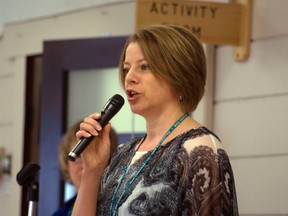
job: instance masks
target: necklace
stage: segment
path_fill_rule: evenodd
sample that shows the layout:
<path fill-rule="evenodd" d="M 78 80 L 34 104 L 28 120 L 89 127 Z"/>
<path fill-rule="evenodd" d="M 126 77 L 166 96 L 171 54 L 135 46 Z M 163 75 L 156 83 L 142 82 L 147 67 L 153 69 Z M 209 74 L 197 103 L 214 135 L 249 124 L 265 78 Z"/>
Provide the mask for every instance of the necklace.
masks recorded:
<path fill-rule="evenodd" d="M 136 173 L 133 177 L 128 183 L 122 192 L 118 200 L 117 201 L 115 200 L 116 196 L 117 193 L 121 185 L 124 178 L 127 173 L 132 160 L 137 150 L 138 149 L 136 149 L 129 162 L 125 168 L 123 172 L 123 174 L 119 181 L 117 186 L 113 194 L 110 204 L 110 214 L 111 216 L 115 216 L 117 215 L 117 211 L 121 200 L 124 196 L 128 190 L 144 168 L 148 163 L 154 155 L 158 149 L 159 149 L 163 142 L 180 123 L 187 117 L 188 117 L 188 114 L 186 113 L 175 122 L 166 133 L 162 138 L 157 145 L 146 159 L 143 164 Z M 140 146 L 142 144 L 141 142 Z"/>

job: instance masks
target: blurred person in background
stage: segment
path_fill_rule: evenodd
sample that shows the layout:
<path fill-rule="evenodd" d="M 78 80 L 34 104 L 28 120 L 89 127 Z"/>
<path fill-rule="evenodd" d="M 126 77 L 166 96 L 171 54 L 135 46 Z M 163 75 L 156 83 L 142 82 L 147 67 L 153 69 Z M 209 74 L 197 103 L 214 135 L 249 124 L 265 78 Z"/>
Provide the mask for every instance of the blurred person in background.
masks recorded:
<path fill-rule="evenodd" d="M 79 130 L 79 126 L 82 121 L 78 121 L 72 126 L 68 129 L 63 138 L 59 146 L 59 160 L 62 179 L 67 182 L 71 183 L 75 188 L 77 192 L 81 183 L 82 171 L 83 167 L 82 164 L 81 157 L 77 158 L 74 162 L 69 161 L 67 156 L 73 148 L 77 142 L 75 134 Z M 65 202 L 63 207 L 54 212 L 53 216 L 71 216 L 73 207 L 77 196 L 77 193 L 71 198 Z M 118 138 L 115 130 L 111 127 L 110 134 L 111 145 L 110 158 L 118 146 Z"/>

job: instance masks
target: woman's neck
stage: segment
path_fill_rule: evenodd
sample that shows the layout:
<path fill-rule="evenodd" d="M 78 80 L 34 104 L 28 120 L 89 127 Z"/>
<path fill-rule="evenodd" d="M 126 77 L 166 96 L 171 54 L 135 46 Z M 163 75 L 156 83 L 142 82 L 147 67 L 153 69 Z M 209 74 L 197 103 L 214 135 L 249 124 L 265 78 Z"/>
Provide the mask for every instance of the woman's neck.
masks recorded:
<path fill-rule="evenodd" d="M 154 116 L 154 118 L 146 119 L 146 131 L 147 135 L 146 138 L 139 149 L 139 151 L 147 151 L 152 150 L 156 146 L 166 133 L 177 120 L 186 113 L 180 112 L 170 112 L 172 113 L 168 115 L 162 114 L 158 116 Z M 181 122 L 165 140 L 164 139 L 163 145 L 178 135 L 194 127 L 198 127 L 201 125 L 195 121 L 189 116 Z"/>

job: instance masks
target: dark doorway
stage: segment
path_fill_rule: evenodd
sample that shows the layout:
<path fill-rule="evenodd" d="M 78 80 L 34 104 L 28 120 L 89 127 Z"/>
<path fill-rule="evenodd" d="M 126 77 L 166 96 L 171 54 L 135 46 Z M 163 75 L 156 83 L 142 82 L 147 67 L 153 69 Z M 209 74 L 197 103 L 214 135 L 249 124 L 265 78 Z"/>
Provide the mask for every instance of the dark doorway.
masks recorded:
<path fill-rule="evenodd" d="M 63 199 L 61 194 L 62 188 L 58 163 L 58 145 L 63 135 L 67 128 L 66 122 L 67 112 L 67 79 L 69 71 L 75 70 L 94 69 L 117 67 L 121 52 L 127 37 L 113 37 L 109 38 L 81 39 L 71 40 L 49 41 L 44 42 L 42 84 L 41 88 L 40 115 L 40 125 L 39 152 L 39 163 L 41 167 L 39 181 L 40 189 L 38 209 L 38 215 L 51 215 L 61 204 Z"/>
<path fill-rule="evenodd" d="M 24 137 L 24 145 L 23 160 L 22 162 L 25 166 L 28 162 L 39 163 L 39 137 L 40 125 L 39 127 L 40 122 L 39 117 L 40 119 L 40 97 L 41 91 L 42 69 L 42 55 L 37 55 L 35 56 L 28 56 L 26 60 L 26 78 L 25 101 L 25 114 Z M 27 188 L 24 186 L 20 189 L 22 189 L 21 216 L 26 216 L 28 212 L 28 202 L 27 198 L 28 192 Z"/>

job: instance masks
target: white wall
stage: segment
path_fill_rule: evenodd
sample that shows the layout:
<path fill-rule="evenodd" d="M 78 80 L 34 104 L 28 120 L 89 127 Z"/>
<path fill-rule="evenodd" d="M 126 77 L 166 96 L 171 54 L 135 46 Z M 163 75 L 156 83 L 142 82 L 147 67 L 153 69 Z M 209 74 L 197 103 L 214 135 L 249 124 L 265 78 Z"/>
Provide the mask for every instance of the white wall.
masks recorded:
<path fill-rule="evenodd" d="M 0 216 L 13 216 L 20 215 L 20 187 L 16 181 L 16 175 L 22 167 L 23 138 L 24 134 L 24 112 L 26 57 L 30 55 L 42 53 L 43 40 L 61 39 L 90 38 L 95 37 L 128 35 L 132 33 L 134 29 L 135 3 L 132 1 L 125 1 L 125 3 L 120 3 L 90 8 L 91 9 L 81 10 L 70 13 L 12 24 L 6 26 L 0 39 L 0 99 L 1 103 L 0 110 L 0 133 L 1 139 L 0 146 L 5 148 L 7 152 L 12 154 L 12 172 L 11 176 L 5 176 L 0 181 Z"/>
<path fill-rule="evenodd" d="M 232 47 L 226 46 L 217 46 L 216 53 L 214 113 L 214 129 L 222 139 L 223 143 L 231 157 L 235 175 L 240 212 L 242 214 L 265 214 L 271 215 L 288 213 L 287 201 L 288 197 L 288 172 L 285 166 L 288 162 L 288 153 L 286 128 L 288 128 L 288 84 L 287 64 L 288 48 L 288 29 L 285 21 L 288 17 L 285 10 L 288 6 L 288 1 L 284 0 L 271 1 L 267 0 L 254 0 L 253 29 L 251 55 L 247 62 L 240 63 L 233 60 Z M 20 201 L 20 189 L 15 180 L 16 174 L 22 166 L 22 154 L 24 114 L 25 74 L 25 59 L 27 55 L 42 53 L 42 40 L 53 39 L 84 38 L 102 36 L 130 34 L 134 28 L 135 5 L 134 1 L 121 1 L 125 3 L 90 8 L 60 15 L 51 16 L 8 25 L 4 28 L 0 43 L 0 133 L 1 139 L 0 146 L 4 146 L 13 157 L 12 175 L 4 177 L 0 182 L 0 215 L 11 216 L 19 215 Z M 54 13 L 51 8 L 43 3 L 41 12 L 38 8 L 36 1 L 23 5 L 18 1 L 0 0 L 0 17 L 9 17 L 15 11 L 13 20 L 23 20 L 25 8 L 31 8 L 36 3 L 35 10 L 28 11 L 31 16 L 48 15 Z M 75 8 L 78 3 L 65 0 L 64 3 L 55 9 L 55 13 L 62 11 L 74 4 Z M 94 4 L 86 1 L 76 7 L 86 7 Z M 10 10 L 3 10 L 3 1 L 8 6 L 14 5 Z"/>
<path fill-rule="evenodd" d="M 251 55 L 248 61 L 243 63 L 234 62 L 231 58 L 231 49 L 227 47 L 218 47 L 216 54 L 216 68 L 214 120 L 214 129 L 222 138 L 223 142 L 231 157 L 236 180 L 240 213 L 245 214 L 281 214 L 288 213 L 288 207 L 287 203 L 288 197 L 288 170 L 286 166 L 288 162 L 288 90 L 288 27 L 287 22 L 288 16 L 286 12 L 288 1 L 284 0 L 273 1 L 265 0 L 256 0 L 254 3 L 252 40 L 251 47 Z"/>
<path fill-rule="evenodd" d="M 12 0 L 0 0 L 0 36 L 3 31 L 4 26 L 9 24 L 18 22 L 29 21 L 36 18 L 36 19 L 52 16 L 56 14 L 60 14 L 69 13 L 76 11 L 83 10 L 94 7 L 111 4 L 119 2 L 130 2 L 135 0 L 83 0 L 79 1 L 63 0 L 51 0 L 47 1 L 29 0 L 22 1 Z"/>

